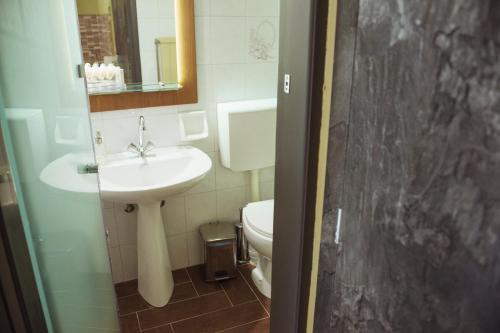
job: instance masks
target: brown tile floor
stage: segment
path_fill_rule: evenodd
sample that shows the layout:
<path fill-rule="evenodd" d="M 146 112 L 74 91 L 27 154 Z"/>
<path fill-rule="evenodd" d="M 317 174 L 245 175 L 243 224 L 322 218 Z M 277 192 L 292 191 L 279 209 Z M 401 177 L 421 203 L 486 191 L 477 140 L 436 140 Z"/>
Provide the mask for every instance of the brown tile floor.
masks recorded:
<path fill-rule="evenodd" d="M 238 267 L 239 274 L 236 278 L 220 282 L 208 283 L 204 281 L 203 276 L 202 266 L 195 266 L 173 272 L 175 285 L 173 294 L 169 303 L 164 308 L 154 308 L 144 301 L 137 291 L 137 280 L 116 284 L 116 290 L 120 315 L 120 322 L 123 333 L 180 333 L 184 332 L 193 333 L 203 332 L 254 333 L 260 333 L 269 332 L 269 321 L 271 301 L 259 292 L 251 279 L 251 271 L 253 266 L 247 264 Z"/>

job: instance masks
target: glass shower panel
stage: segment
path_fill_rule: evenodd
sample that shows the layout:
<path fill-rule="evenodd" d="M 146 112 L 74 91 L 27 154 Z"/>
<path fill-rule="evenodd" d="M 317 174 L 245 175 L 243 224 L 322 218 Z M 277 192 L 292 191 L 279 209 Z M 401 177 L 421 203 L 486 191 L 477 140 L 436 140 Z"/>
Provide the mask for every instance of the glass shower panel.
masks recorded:
<path fill-rule="evenodd" d="M 0 0 L 0 91 L 5 107 L 0 106 L 0 118 L 10 159 L 12 163 L 14 180 L 18 187 L 17 196 L 24 213 L 24 223 L 25 233 L 32 249 L 31 255 L 35 272 L 39 277 L 38 283 L 47 318 L 54 332 L 73 333 L 118 332 L 116 304 L 110 269 L 100 203 L 97 175 L 84 173 L 84 164 L 94 163 L 94 158 L 87 99 L 84 80 L 77 76 L 77 64 L 82 63 L 75 3 L 71 0 Z"/>

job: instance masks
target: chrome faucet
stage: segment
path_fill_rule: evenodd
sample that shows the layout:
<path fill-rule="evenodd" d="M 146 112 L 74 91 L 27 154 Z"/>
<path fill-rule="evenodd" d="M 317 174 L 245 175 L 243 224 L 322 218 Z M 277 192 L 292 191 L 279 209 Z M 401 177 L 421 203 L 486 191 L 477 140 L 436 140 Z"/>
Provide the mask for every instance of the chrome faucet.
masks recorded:
<path fill-rule="evenodd" d="M 138 146 L 133 143 L 129 143 L 128 150 L 137 154 L 141 157 L 145 157 L 149 155 L 146 153 L 150 151 L 154 148 L 154 144 L 150 141 L 148 141 L 145 146 L 144 143 L 144 132 L 146 129 L 144 116 L 143 118 L 142 114 L 139 118 L 139 141 Z"/>

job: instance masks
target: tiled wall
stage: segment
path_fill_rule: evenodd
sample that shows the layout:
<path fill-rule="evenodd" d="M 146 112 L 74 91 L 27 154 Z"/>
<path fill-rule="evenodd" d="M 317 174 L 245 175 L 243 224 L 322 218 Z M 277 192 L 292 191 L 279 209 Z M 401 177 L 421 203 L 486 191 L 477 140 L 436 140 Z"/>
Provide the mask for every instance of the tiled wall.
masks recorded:
<path fill-rule="evenodd" d="M 216 102 L 276 97 L 277 87 L 279 0 L 200 0 L 195 2 L 199 104 L 98 113 L 92 114 L 93 129 L 101 131 L 107 153 L 124 151 L 129 143 L 137 141 L 138 116 L 142 114 L 146 118 L 147 138 L 159 146 L 180 145 L 177 113 L 194 110 L 207 110 L 211 132 L 208 138 L 191 144 L 205 151 L 212 158 L 213 168 L 202 182 L 184 194 L 168 199 L 163 209 L 163 215 L 170 255 L 174 269 L 202 263 L 200 242 L 197 228 L 204 223 L 217 220 L 224 221 L 238 221 L 239 209 L 249 201 L 249 177 L 247 173 L 233 172 L 221 166 L 218 149 L 216 121 Z M 109 244 L 113 273 L 115 282 L 137 278 L 136 213 L 125 213 L 123 204 L 106 202 L 103 206 L 105 224 L 109 231 Z M 274 192 L 274 167 L 262 171 L 261 184 L 261 199 L 272 199 Z"/>
<path fill-rule="evenodd" d="M 138 31 L 141 60 L 141 67 L 142 81 L 145 83 L 158 83 L 155 39 L 161 37 L 175 37 L 175 19 L 174 0 L 140 0 L 136 1 L 137 11 Z"/>

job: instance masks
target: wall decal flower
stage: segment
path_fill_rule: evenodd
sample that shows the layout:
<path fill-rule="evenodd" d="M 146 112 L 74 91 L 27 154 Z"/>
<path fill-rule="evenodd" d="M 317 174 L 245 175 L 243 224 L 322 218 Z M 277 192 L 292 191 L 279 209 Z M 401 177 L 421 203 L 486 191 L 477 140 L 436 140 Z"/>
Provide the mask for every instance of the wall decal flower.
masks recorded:
<path fill-rule="evenodd" d="M 251 29 L 250 33 L 249 48 L 249 54 L 256 59 L 261 60 L 268 60 L 273 58 L 272 52 L 276 41 L 276 30 L 274 24 L 268 20 L 262 20 L 256 28 Z"/>

